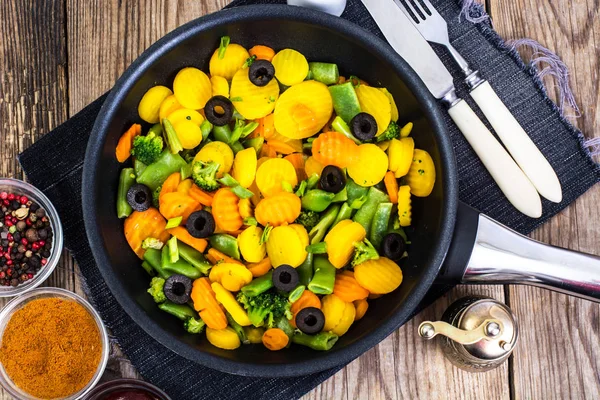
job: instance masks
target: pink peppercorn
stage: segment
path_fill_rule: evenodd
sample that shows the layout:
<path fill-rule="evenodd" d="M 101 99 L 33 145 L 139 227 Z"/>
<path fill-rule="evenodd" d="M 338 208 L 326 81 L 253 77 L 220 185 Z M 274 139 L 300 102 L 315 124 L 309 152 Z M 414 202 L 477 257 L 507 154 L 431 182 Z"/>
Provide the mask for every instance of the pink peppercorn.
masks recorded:
<path fill-rule="evenodd" d="M 41 263 L 42 265 L 46 265 L 47 261 L 47 259 L 43 258 L 41 261 Z"/>
<path fill-rule="evenodd" d="M 7 199 L 8 193 L 6 192 L 0 192 L 0 199 L 4 200 Z"/>
<path fill-rule="evenodd" d="M 6 265 L 10 266 L 13 265 L 13 261 L 9 259 L 9 260 L 6 261 Z M 9 271 L 11 271 L 10 268 Z"/>
<path fill-rule="evenodd" d="M 21 196 L 20 201 L 21 204 L 25 204 L 29 201 L 27 197 L 25 196 Z"/>
<path fill-rule="evenodd" d="M 6 222 L 5 220 L 5 225 L 9 227 L 13 226 L 13 223 L 11 221 L 7 220 Z"/>
<path fill-rule="evenodd" d="M 26 238 L 22 238 L 21 241 L 22 244 L 26 246 L 27 244 L 28 246 L 28 242 Z"/>
<path fill-rule="evenodd" d="M 31 226 L 32 225 L 32 221 L 29 219 L 26 220 L 26 225 L 29 226 Z"/>
<path fill-rule="evenodd" d="M 34 275 L 30 273 L 28 274 L 27 275 L 28 279 L 32 279 Z"/>
<path fill-rule="evenodd" d="M 8 193 L 7 200 L 12 201 L 15 199 L 15 195 L 11 193 L 9 195 Z"/>
<path fill-rule="evenodd" d="M 14 238 L 12 234 L 10 233 L 8 233 L 7 236 L 7 238 L 9 242 L 13 242 L 14 240 Z"/>

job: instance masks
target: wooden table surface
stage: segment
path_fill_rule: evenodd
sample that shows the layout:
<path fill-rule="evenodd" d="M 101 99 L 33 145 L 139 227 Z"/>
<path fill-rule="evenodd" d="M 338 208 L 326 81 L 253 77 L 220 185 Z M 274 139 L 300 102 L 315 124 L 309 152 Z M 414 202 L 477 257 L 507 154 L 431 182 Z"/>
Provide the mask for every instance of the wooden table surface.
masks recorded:
<path fill-rule="evenodd" d="M 457 288 L 378 345 L 306 396 L 307 399 L 378 399 L 383 398 L 430 399 L 501 399 L 600 398 L 600 307 L 593 303 L 530 287 L 503 286 L 480 286 Z M 0 176 L 24 178 L 15 156 L 37 139 L 67 119 L 109 89 L 129 64 L 146 48 L 169 31 L 190 20 L 223 7 L 228 0 L 1 0 L 0 6 Z M 583 114 L 581 118 L 571 120 L 589 138 L 600 135 L 600 0 L 486 0 L 485 4 L 497 31 L 506 39 L 529 37 L 537 40 L 560 55 L 571 70 L 570 81 Z M 447 305 L 455 299 L 470 293 L 489 295 L 510 305 L 518 317 L 521 331 L 520 343 L 509 361 L 493 371 L 477 374 L 462 372 L 445 360 L 437 342 L 425 342 L 416 335 L 416 328 L 422 320 L 439 318 Z M 600 255 L 600 186 L 597 186 L 532 235 L 536 239 L 555 245 Z M 46 285 L 61 286 L 81 293 L 76 265 L 66 252 L 61 264 Z M 134 370 L 125 359 L 110 366 L 121 376 L 136 376 Z M 550 94 L 556 96 L 555 83 L 547 80 Z"/>

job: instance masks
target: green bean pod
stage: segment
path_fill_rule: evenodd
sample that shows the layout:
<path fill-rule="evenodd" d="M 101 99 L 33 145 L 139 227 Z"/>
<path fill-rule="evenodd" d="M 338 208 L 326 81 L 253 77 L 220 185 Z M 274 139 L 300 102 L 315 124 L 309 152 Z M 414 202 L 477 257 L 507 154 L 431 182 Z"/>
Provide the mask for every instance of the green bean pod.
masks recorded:
<path fill-rule="evenodd" d="M 371 228 L 371 223 L 375 214 L 377 210 L 378 205 L 385 202 L 389 202 L 389 197 L 385 193 L 374 187 L 370 187 L 367 196 L 367 200 L 357 212 L 354 217 L 354 221 L 360 223 L 365 229 L 367 233 L 367 237 L 369 237 Z"/>
<path fill-rule="evenodd" d="M 179 254 L 181 258 L 189 263 L 194 267 L 199 270 L 202 275 L 208 275 L 211 268 L 212 268 L 212 264 L 205 258 L 203 254 L 198 251 L 190 246 L 180 241 L 178 243 Z"/>
<path fill-rule="evenodd" d="M 166 279 L 173 274 L 167 271 L 162 268 L 162 255 L 160 250 L 150 248 L 146 250 L 143 257 L 146 262 L 155 270 L 159 277 Z"/>
<path fill-rule="evenodd" d="M 352 214 L 354 210 L 347 204 L 349 203 L 343 203 L 337 216 L 332 226 L 335 226 L 339 222 L 346 219 L 350 219 L 352 218 Z"/>
<path fill-rule="evenodd" d="M 295 269 L 298 273 L 299 277 L 299 282 L 301 285 L 308 286 L 313 276 L 313 263 L 314 255 L 309 253 L 307 257 L 303 263 Z"/>
<path fill-rule="evenodd" d="M 268 273 L 260 277 L 254 279 L 247 285 L 241 288 L 241 291 L 246 295 L 250 297 L 254 297 L 259 295 L 265 292 L 273 287 L 272 274 L 274 272 L 270 271 Z"/>
<path fill-rule="evenodd" d="M 327 85 L 332 85 L 336 84 L 339 80 L 339 70 L 337 65 L 332 63 L 312 62 L 309 65 L 309 70 L 312 75 L 314 80 L 318 81 Z"/>
<path fill-rule="evenodd" d="M 190 318 L 196 318 L 197 314 L 191 307 L 186 304 L 176 304 L 169 301 L 166 301 L 158 305 L 159 309 L 168 313 L 184 321 Z"/>
<path fill-rule="evenodd" d="M 210 236 L 209 240 L 212 247 L 224 254 L 237 260 L 241 260 L 241 255 L 239 249 L 237 238 L 228 234 L 216 234 L 211 236 Z"/>
<path fill-rule="evenodd" d="M 301 333 L 296 333 L 292 338 L 292 342 L 296 344 L 306 346 L 314 350 L 321 351 L 328 351 L 334 346 L 337 341 L 339 337 L 335 334 L 331 332 L 322 332 L 315 335 L 308 335 Z"/>
<path fill-rule="evenodd" d="M 135 182 L 135 178 L 134 169 L 130 168 L 125 168 L 121 170 L 119 179 L 119 183 L 117 197 L 117 203 L 116 205 L 118 218 L 126 218 L 132 213 L 133 209 L 129 204 L 127 200 L 127 192 Z"/>
<path fill-rule="evenodd" d="M 392 212 L 393 204 L 385 202 L 387 203 L 381 203 L 378 205 L 371 224 L 370 240 L 375 248 L 379 249 L 384 237 L 387 233 L 388 227 Z"/>
<path fill-rule="evenodd" d="M 326 256 L 315 256 L 313 265 L 314 273 L 313 277 L 308 286 L 309 290 L 316 294 L 325 295 L 333 293 L 333 289 L 335 281 L 336 269 L 328 260 Z"/>

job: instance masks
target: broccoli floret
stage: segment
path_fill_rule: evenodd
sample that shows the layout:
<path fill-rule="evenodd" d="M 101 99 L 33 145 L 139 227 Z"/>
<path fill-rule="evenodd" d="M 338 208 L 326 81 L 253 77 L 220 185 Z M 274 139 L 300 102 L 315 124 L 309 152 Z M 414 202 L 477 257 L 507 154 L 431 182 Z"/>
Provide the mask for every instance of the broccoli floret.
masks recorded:
<path fill-rule="evenodd" d="M 303 225 L 306 229 L 309 233 L 318 223 L 320 219 L 319 213 L 312 211 L 307 210 L 303 210 L 299 216 L 294 223 Z"/>
<path fill-rule="evenodd" d="M 206 163 L 202 161 L 197 161 L 193 163 L 192 170 L 192 177 L 195 183 L 202 189 L 211 192 L 219 189 L 220 185 L 216 177 L 217 172 L 220 166 L 221 165 L 213 161 Z"/>
<path fill-rule="evenodd" d="M 184 322 L 184 327 L 187 332 L 193 334 L 199 334 L 203 332 L 205 325 L 205 324 L 201 319 L 189 318 Z"/>
<path fill-rule="evenodd" d="M 138 136 L 134 138 L 131 154 L 144 164 L 149 165 L 155 162 L 161 154 L 164 146 L 162 137 L 158 136 L 152 131 L 145 136 Z"/>
<path fill-rule="evenodd" d="M 149 289 L 147 291 L 153 298 L 156 303 L 162 303 L 167 300 L 163 290 L 165 282 L 165 279 L 158 277 L 154 277 L 151 281 Z"/>
<path fill-rule="evenodd" d="M 386 130 L 386 131 L 377 138 L 377 142 L 380 142 L 395 139 L 399 139 L 400 137 L 400 129 L 399 125 L 395 122 L 391 121 Z"/>
<path fill-rule="evenodd" d="M 161 250 L 164 244 L 163 242 L 158 239 L 150 237 L 148 237 L 142 241 L 142 249 L 154 249 Z"/>
<path fill-rule="evenodd" d="M 377 251 L 368 239 L 364 239 L 363 241 L 354 243 L 355 251 L 354 256 L 352 262 L 352 266 L 356 266 L 369 260 L 374 260 L 379 259 L 379 255 Z"/>
<path fill-rule="evenodd" d="M 284 315 L 288 319 L 292 318 L 289 301 L 286 297 L 273 291 L 268 291 L 253 297 L 248 297 L 242 292 L 238 293 L 237 298 L 238 302 L 247 310 L 249 319 L 255 327 L 267 326 L 269 328 L 273 328 L 276 320 Z"/>

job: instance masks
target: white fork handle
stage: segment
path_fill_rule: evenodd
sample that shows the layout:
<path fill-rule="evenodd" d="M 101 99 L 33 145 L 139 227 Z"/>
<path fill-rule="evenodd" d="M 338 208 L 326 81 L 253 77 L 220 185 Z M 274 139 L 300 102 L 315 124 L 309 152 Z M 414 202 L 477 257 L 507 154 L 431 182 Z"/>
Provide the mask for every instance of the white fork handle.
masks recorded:
<path fill-rule="evenodd" d="M 539 218 L 542 214 L 542 206 L 540 196 L 531 182 L 503 147 L 464 100 L 461 100 L 448 110 L 449 114 L 479 157 L 504 194 L 517 210 L 532 218 Z"/>
<path fill-rule="evenodd" d="M 552 202 L 558 203 L 562 202 L 562 188 L 556 173 L 542 153 L 530 138 L 487 81 L 486 81 L 471 91 L 471 96 L 476 102 L 514 159 L 541 195 Z"/>

